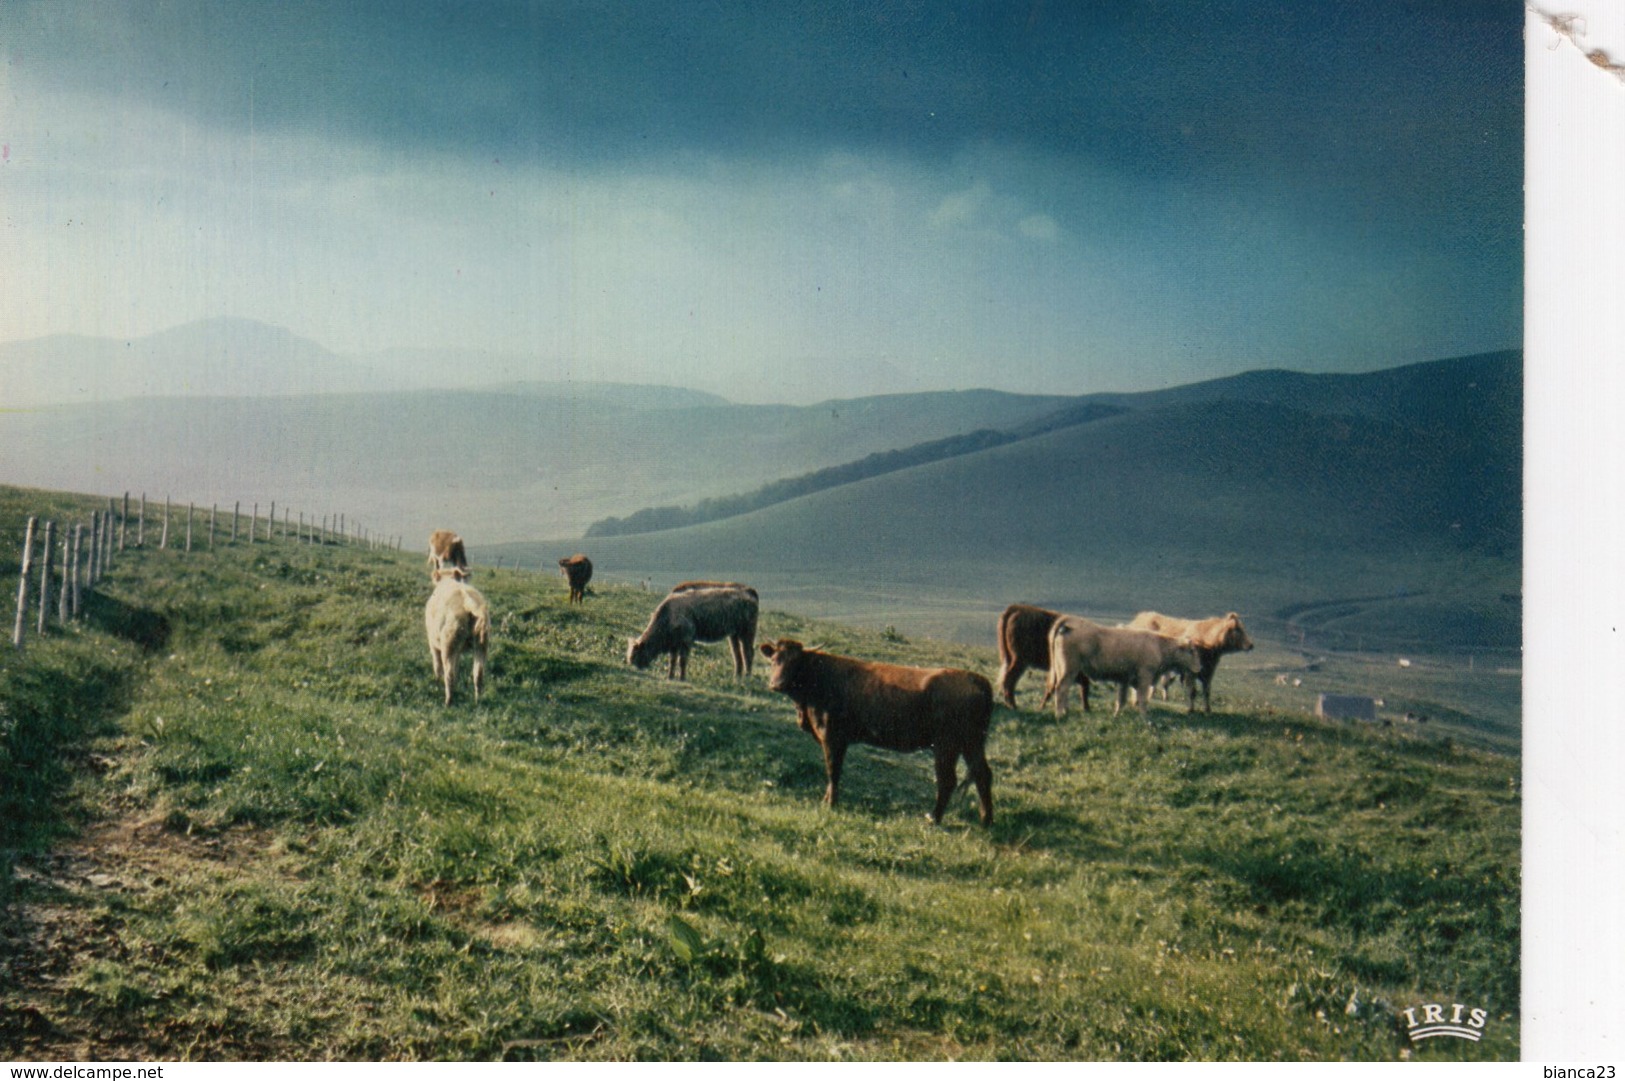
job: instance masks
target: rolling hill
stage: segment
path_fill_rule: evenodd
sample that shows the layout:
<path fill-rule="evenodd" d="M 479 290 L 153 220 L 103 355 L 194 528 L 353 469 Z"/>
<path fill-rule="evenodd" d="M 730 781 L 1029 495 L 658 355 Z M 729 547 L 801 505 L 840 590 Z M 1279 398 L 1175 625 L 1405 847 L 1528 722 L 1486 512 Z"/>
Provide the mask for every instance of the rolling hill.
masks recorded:
<path fill-rule="evenodd" d="M 524 384 L 497 390 L 453 390 L 289 396 L 131 399 L 0 412 L 0 480 L 39 487 L 114 493 L 130 489 L 195 501 L 270 500 L 319 514 L 338 508 L 378 530 L 415 536 L 450 522 L 476 543 L 578 534 L 596 519 L 654 503 L 685 502 L 734 493 L 810 469 L 980 428 L 1006 428 L 1044 415 L 1069 399 L 982 391 L 889 396 L 804 407 L 736 405 L 678 389 L 587 384 Z"/>
<path fill-rule="evenodd" d="M 1313 629 L 1322 645 L 1450 649 L 1512 649 L 1520 640 L 1521 437 L 1516 358 L 1503 355 L 1419 366 L 1360 377 L 1247 376 L 1200 392 L 1158 395 L 1134 411 L 825 491 L 725 521 L 643 536 L 593 538 L 588 552 L 605 571 L 662 582 L 693 576 L 750 577 L 760 588 L 786 592 L 809 610 L 983 639 L 1001 605 L 1020 598 L 1077 611 L 1125 615 L 1146 607 L 1191 614 L 1236 609 L 1282 636 Z M 506 556 L 539 562 L 569 542 L 498 548 Z"/>
<path fill-rule="evenodd" d="M 660 583 L 701 574 L 751 578 L 817 613 L 985 640 L 991 613 L 1015 598 L 1108 615 L 1152 607 L 1181 612 L 1242 610 L 1256 627 L 1323 646 L 1513 650 L 1520 639 L 1521 355 L 1501 352 L 1344 376 L 1262 371 L 1139 394 L 1021 395 L 987 391 L 893 395 L 804 406 L 739 405 L 683 388 L 525 382 L 482 388 L 286 395 L 268 372 L 296 379 L 367 380 L 369 370 L 258 324 L 209 324 L 144 342 L 146 360 L 173 362 L 147 390 L 203 370 L 196 387 L 217 389 L 219 372 L 237 371 L 239 395 L 106 399 L 121 383 L 111 376 L 92 402 L 0 411 L 0 481 L 113 495 L 128 490 L 205 504 L 260 501 L 319 515 L 341 510 L 373 530 L 416 538 L 441 525 L 456 526 L 477 556 L 543 565 L 584 546 L 606 576 Z M 592 522 L 652 507 L 734 502 L 755 488 L 789 495 L 820 470 L 816 491 L 737 517 L 643 536 L 579 538 Z M 111 360 L 120 343 L 100 343 L 62 376 Z M 863 459 L 895 463 L 934 460 L 872 476 Z M 16 353 L 0 350 L 0 379 L 16 377 Z M 934 444 L 957 448 L 951 456 L 911 455 Z M 259 360 L 234 366 L 232 358 L 257 348 Z"/>

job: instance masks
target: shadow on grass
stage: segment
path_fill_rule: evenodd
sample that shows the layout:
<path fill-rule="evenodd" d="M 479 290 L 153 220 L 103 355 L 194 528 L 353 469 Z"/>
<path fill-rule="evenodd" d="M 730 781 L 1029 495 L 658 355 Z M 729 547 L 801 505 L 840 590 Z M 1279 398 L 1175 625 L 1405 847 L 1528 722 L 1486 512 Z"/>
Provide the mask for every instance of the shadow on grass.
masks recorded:
<path fill-rule="evenodd" d="M 24 658 L 0 671 L 0 909 L 8 902 L 11 891 L 11 856 L 43 850 L 75 827 L 68 795 L 75 774 L 86 767 L 89 741 L 118 731 L 114 720 L 129 708 L 133 672 L 129 664 L 107 656 L 105 648 L 92 648 L 73 640 L 35 645 Z"/>
<path fill-rule="evenodd" d="M 172 635 L 172 626 L 168 618 L 157 611 L 133 606 L 115 597 L 93 593 L 84 600 L 85 616 L 90 624 L 110 634 L 135 644 L 147 653 L 155 653 L 167 647 Z"/>

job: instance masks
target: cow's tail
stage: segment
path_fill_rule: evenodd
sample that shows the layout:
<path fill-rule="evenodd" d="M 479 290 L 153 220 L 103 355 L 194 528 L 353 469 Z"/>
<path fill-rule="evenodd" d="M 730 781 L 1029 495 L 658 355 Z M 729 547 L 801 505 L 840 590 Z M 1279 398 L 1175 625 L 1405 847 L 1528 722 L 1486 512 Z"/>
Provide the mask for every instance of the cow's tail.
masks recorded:
<path fill-rule="evenodd" d="M 481 606 L 474 611 L 473 634 L 476 641 L 483 647 L 489 643 L 490 626 L 489 609 L 485 606 Z"/>
<path fill-rule="evenodd" d="M 1001 672 L 1008 670 L 1014 661 L 1013 645 L 1011 641 L 1012 631 L 1011 624 L 1014 618 L 1012 610 L 1007 609 L 1000 615 L 997 626 L 997 645 L 1001 668 Z"/>

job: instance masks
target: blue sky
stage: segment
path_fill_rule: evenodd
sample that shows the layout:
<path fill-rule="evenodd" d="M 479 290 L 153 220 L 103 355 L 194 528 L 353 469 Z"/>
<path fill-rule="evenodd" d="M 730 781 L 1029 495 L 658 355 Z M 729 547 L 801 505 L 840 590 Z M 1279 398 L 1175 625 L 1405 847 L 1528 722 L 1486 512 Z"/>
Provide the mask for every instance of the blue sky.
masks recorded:
<path fill-rule="evenodd" d="M 747 401 L 978 386 L 1061 392 L 1144 389 L 1260 367 L 1350 371 L 1518 345 L 1521 337 L 1522 7 L 1508 3 L 898 3 L 214 3 L 113 4 L 12 1 L 0 7 L 0 211 L 9 284 L 0 294 L 0 338 L 69 333 L 127 337 L 219 315 L 264 320 L 347 354 L 397 347 L 478 348 L 536 356 L 576 377 L 691 384 Z"/>

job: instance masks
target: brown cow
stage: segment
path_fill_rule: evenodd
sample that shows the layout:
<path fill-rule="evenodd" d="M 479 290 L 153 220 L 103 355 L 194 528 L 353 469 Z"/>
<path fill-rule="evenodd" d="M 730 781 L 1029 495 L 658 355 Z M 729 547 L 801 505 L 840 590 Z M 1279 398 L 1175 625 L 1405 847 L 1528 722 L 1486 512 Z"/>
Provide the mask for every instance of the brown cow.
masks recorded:
<path fill-rule="evenodd" d="M 748 587 L 693 589 L 668 595 L 657 608 L 640 637 L 628 639 L 627 662 L 640 669 L 645 669 L 661 654 L 670 654 L 668 678 L 686 679 L 686 668 L 691 648 L 695 642 L 711 642 L 728 638 L 733 655 L 736 677 L 750 673 L 760 600 L 755 590 Z"/>
<path fill-rule="evenodd" d="M 1000 615 L 997 625 L 997 638 L 1000 661 L 998 683 L 1005 705 L 1015 709 L 1014 688 L 1021 675 L 1030 668 L 1049 671 L 1049 636 L 1054 623 L 1061 613 L 1024 604 L 1012 604 Z M 1089 712 L 1089 680 L 1085 677 L 1078 682 L 1084 711 Z"/>
<path fill-rule="evenodd" d="M 466 572 L 469 566 L 462 538 L 451 530 L 434 530 L 429 537 L 428 552 L 428 566 L 431 571 L 448 568 L 453 568 Z"/>
<path fill-rule="evenodd" d="M 1190 710 L 1194 712 L 1197 684 L 1202 687 L 1205 712 L 1211 713 L 1211 683 L 1220 657 L 1226 653 L 1251 650 L 1255 647 L 1235 611 L 1224 616 L 1198 620 L 1181 619 L 1146 610 L 1140 613 L 1129 623 L 1128 627 L 1189 639 L 1196 647 L 1201 666 L 1193 677 L 1186 680 Z"/>
<path fill-rule="evenodd" d="M 558 561 L 564 575 L 568 579 L 569 595 L 567 603 L 583 603 L 585 589 L 592 576 L 592 563 L 585 555 L 578 553 L 566 558 L 562 558 Z"/>
<path fill-rule="evenodd" d="M 474 699 L 477 704 L 483 686 L 490 626 L 488 605 L 483 595 L 466 583 L 467 572 L 454 568 L 433 570 L 434 590 L 425 607 L 425 625 L 434 673 L 444 684 L 444 704 L 450 707 L 460 652 L 467 647 L 472 657 L 472 676 Z"/>
<path fill-rule="evenodd" d="M 1081 676 L 1118 683 L 1116 713 L 1121 713 L 1129 688 L 1135 689 L 1139 710 L 1146 711 L 1152 686 L 1158 676 L 1173 668 L 1194 674 L 1200 665 L 1195 648 L 1188 642 L 1141 630 L 1105 627 L 1077 616 L 1064 616 L 1055 622 L 1050 639 L 1051 649 L 1047 693 L 1055 695 L 1055 716 L 1065 716 L 1064 694 L 1069 683 Z"/>
<path fill-rule="evenodd" d="M 993 704 L 992 685 L 980 674 L 949 668 L 926 669 L 870 662 L 808 649 L 795 640 L 784 639 L 759 647 L 772 664 L 769 688 L 789 696 L 796 706 L 800 726 L 816 737 L 824 752 L 828 782 L 823 802 L 834 807 L 846 751 L 851 743 L 863 743 L 895 751 L 933 750 L 935 758 L 937 797 L 929 818 L 938 824 L 957 785 L 957 760 L 963 756 L 979 796 L 981 821 L 986 825 L 992 822 L 991 771 L 984 755 Z"/>

